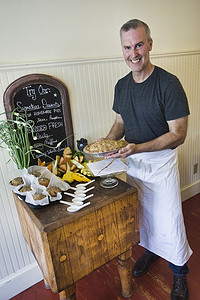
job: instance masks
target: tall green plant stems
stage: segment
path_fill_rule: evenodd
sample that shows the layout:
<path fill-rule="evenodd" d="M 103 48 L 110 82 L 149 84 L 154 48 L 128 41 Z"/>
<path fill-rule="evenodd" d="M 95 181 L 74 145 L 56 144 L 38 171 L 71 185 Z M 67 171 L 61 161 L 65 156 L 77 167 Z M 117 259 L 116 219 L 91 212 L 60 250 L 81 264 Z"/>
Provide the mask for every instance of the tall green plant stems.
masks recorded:
<path fill-rule="evenodd" d="M 33 131 L 34 122 L 32 120 L 28 120 L 25 109 L 20 108 L 20 113 L 18 108 L 14 110 L 14 111 L 10 113 L 10 120 L 0 120 L 0 148 L 5 148 L 7 145 L 7 149 L 11 158 L 16 164 L 19 169 L 28 168 L 30 163 L 31 153 L 33 150 L 30 144 L 28 134 L 31 133 L 34 140 L 38 139 L 34 136 Z M 5 114 L 4 112 L 0 115 Z"/>

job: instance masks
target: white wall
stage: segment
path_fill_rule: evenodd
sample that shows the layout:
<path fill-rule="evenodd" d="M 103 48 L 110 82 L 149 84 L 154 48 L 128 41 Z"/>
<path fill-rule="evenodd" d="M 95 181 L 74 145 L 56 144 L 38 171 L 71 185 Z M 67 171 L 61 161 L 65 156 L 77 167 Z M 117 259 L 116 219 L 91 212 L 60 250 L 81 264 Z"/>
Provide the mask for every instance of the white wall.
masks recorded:
<path fill-rule="evenodd" d="M 132 18 L 139 18 L 148 23 L 152 31 L 154 42 L 153 53 L 163 53 L 177 51 L 182 51 L 195 50 L 200 48 L 200 36 L 199 34 L 200 22 L 199 14 L 200 10 L 200 0 L 194 0 L 124 0 L 55 0 L 0 0 L 0 35 L 1 39 L 0 54 L 0 64 L 20 62 L 45 61 L 98 57 L 117 56 L 121 56 L 121 50 L 119 40 L 119 29 L 123 23 Z"/>

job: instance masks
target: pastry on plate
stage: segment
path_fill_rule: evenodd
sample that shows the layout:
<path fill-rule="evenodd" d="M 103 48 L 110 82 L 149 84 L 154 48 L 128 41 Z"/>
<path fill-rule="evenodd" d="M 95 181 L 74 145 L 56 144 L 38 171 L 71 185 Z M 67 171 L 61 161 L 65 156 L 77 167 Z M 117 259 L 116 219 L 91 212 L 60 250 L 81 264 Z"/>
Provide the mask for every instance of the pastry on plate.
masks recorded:
<path fill-rule="evenodd" d="M 101 153 L 113 151 L 118 150 L 124 147 L 128 144 L 128 142 L 124 140 L 113 140 L 101 139 L 103 140 L 99 140 L 93 143 L 88 145 L 84 148 L 84 152 L 89 153 Z"/>
<path fill-rule="evenodd" d="M 33 195 L 33 198 L 35 201 L 44 199 L 44 198 L 47 196 L 41 193 L 37 193 Z"/>
<path fill-rule="evenodd" d="M 50 196 L 55 197 L 56 197 L 58 192 L 61 192 L 61 189 L 60 188 L 55 186 L 50 186 L 52 187 L 47 188 L 47 192 L 48 192 Z"/>
<path fill-rule="evenodd" d="M 26 185 L 22 186 L 19 190 L 21 192 L 33 191 L 32 190 L 30 185 Z"/>
<path fill-rule="evenodd" d="M 32 171 L 30 174 L 36 177 L 40 177 L 41 175 L 41 173 L 37 171 Z"/>
<path fill-rule="evenodd" d="M 38 179 L 38 183 L 41 185 L 45 186 L 46 188 L 49 184 L 50 180 L 49 179 L 45 177 L 42 177 Z"/>
<path fill-rule="evenodd" d="M 18 177 L 14 178 L 13 180 L 11 180 L 10 184 L 14 186 L 16 186 L 24 184 L 24 182 L 22 177 Z"/>

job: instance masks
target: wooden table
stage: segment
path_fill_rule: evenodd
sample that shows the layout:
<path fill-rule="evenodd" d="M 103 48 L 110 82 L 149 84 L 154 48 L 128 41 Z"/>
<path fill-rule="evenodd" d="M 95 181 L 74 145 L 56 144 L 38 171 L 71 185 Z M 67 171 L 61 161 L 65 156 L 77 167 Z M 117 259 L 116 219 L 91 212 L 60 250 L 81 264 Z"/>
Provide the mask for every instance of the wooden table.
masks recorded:
<path fill-rule="evenodd" d="M 119 180 L 119 185 L 111 189 L 105 189 L 100 186 L 100 179 L 96 179 L 95 184 L 95 189 L 93 190 L 94 196 L 88 200 L 92 204 L 75 213 L 70 213 L 66 210 L 67 206 L 58 202 L 53 203 L 40 209 L 29 208 L 27 204 L 14 195 L 23 234 L 40 267 L 44 277 L 45 284 L 49 286 L 53 292 L 59 293 L 60 299 L 76 299 L 75 292 L 75 283 L 82 278 L 111 260 L 117 257 L 118 263 L 118 268 L 121 280 L 122 290 L 122 295 L 127 298 L 132 294 L 131 279 L 132 273 L 130 261 L 132 254 L 132 247 L 139 242 L 138 207 L 137 190 L 133 187 L 123 181 Z M 63 200 L 71 201 L 71 197 L 67 196 L 63 196 Z"/>

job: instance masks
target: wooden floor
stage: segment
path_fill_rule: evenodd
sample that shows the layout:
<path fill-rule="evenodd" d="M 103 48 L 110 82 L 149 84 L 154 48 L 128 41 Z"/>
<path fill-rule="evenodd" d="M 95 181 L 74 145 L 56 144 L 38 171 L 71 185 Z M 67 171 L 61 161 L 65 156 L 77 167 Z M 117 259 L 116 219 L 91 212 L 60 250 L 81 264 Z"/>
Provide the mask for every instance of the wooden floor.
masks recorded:
<path fill-rule="evenodd" d="M 117 262 L 114 260 L 100 268 L 77 283 L 77 290 L 76 294 L 77 300 L 120 300 L 124 299 L 121 294 L 120 281 L 117 269 Z M 183 202 L 183 210 L 187 234 L 190 245 L 194 252 L 188 264 L 190 271 L 187 277 L 189 291 L 190 293 L 190 300 L 200 300 L 200 216 L 200 194 L 199 194 Z M 172 273 L 168 267 L 168 263 L 163 259 L 159 259 L 151 267 L 148 273 L 141 277 L 132 277 L 133 289 L 133 295 L 129 298 L 125 298 L 131 300 L 165 300 L 170 299 L 172 280 Z M 57 300 L 59 299 L 58 295 L 53 293 L 49 290 L 45 290 L 43 280 L 27 290 L 12 298 L 12 300 Z M 133 265 L 143 252 L 143 249 L 139 246 L 135 246 L 133 250 L 132 265 Z"/>

